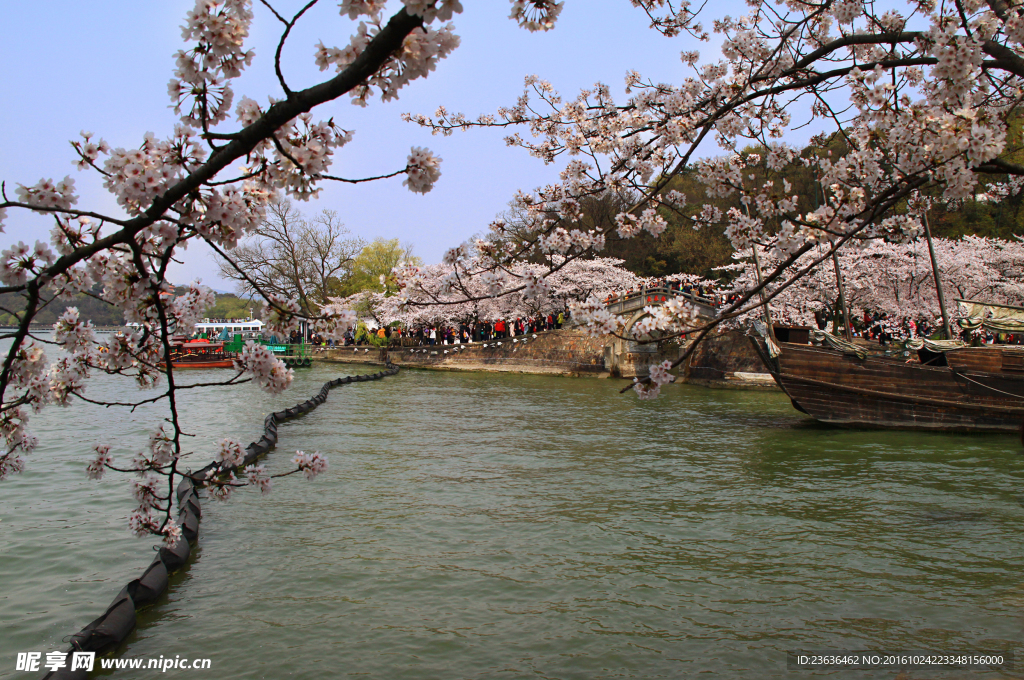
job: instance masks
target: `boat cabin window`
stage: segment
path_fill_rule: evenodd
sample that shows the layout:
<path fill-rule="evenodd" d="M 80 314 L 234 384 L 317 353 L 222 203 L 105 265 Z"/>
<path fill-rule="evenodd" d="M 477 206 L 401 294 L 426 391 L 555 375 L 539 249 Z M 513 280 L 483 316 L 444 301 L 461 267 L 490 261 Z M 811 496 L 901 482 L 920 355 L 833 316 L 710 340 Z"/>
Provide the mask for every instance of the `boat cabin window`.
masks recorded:
<path fill-rule="evenodd" d="M 810 341 L 810 331 L 808 327 L 774 326 L 774 332 L 778 341 L 799 344 L 808 344 Z"/>
<path fill-rule="evenodd" d="M 943 367 L 948 365 L 945 353 L 939 352 L 932 352 L 923 348 L 918 350 L 918 354 L 921 364 L 936 367 Z"/>

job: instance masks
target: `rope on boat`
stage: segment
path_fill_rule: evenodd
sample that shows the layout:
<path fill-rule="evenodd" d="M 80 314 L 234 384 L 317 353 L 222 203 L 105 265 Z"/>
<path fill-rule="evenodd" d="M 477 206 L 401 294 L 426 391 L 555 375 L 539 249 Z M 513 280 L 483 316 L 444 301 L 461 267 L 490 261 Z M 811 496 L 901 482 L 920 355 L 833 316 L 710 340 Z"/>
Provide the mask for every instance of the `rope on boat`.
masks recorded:
<path fill-rule="evenodd" d="M 950 367 L 951 372 L 955 375 L 964 379 L 978 386 L 1005 396 L 1009 396 L 1018 399 L 1024 398 L 1024 395 L 1007 392 L 975 380 L 971 378 L 964 372 Z"/>
<path fill-rule="evenodd" d="M 70 670 L 73 652 L 95 652 L 99 654 L 109 651 L 124 641 L 136 626 L 136 610 L 155 602 L 168 589 L 169 575 L 186 565 L 191 553 L 191 546 L 196 543 L 201 515 L 201 505 L 197 490 L 212 472 L 219 475 L 254 463 L 276 446 L 278 439 L 278 424 L 314 410 L 325 402 L 331 389 L 355 382 L 373 381 L 397 374 L 401 368 L 389 362 L 386 369 L 373 374 L 350 376 L 328 381 L 315 396 L 288 409 L 271 413 L 265 418 L 263 436 L 246 447 L 243 462 L 236 468 L 224 468 L 214 461 L 195 473 L 187 473 L 176 488 L 176 496 L 180 512 L 177 520 L 183 535 L 174 546 L 160 548 L 157 556 L 140 577 L 129 582 L 118 594 L 103 614 L 70 638 L 71 648 L 65 653 L 64 668 L 43 675 L 43 680 L 87 680 L 89 674 L 84 669 Z"/>

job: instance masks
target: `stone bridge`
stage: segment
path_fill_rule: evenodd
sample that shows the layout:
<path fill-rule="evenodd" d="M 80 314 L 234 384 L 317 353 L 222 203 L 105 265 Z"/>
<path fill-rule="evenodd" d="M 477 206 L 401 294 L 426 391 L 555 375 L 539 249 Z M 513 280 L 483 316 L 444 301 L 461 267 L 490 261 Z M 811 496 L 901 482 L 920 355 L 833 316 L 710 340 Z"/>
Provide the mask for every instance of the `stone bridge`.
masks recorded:
<path fill-rule="evenodd" d="M 714 319 L 718 313 L 718 307 L 714 299 L 697 295 L 692 292 L 688 293 L 665 286 L 660 287 L 644 287 L 636 291 L 621 294 L 617 297 L 611 298 L 607 303 L 607 309 L 612 313 L 629 317 L 626 326 L 627 330 L 645 315 L 644 308 L 648 306 L 660 306 L 670 299 L 678 297 L 685 299 L 696 306 L 699 316 L 706 319 Z"/>
<path fill-rule="evenodd" d="M 626 321 L 623 333 L 628 334 L 632 327 L 646 315 L 645 307 L 659 306 L 673 298 L 683 298 L 696 306 L 699 316 L 707 321 L 719 315 L 716 300 L 664 286 L 646 287 L 609 299 L 605 305 L 609 311 L 623 317 Z M 612 375 L 624 377 L 644 376 L 650 364 L 666 359 L 675 359 L 682 346 L 674 344 L 662 347 L 658 341 L 628 341 L 616 337 L 605 347 L 604 364 Z"/>

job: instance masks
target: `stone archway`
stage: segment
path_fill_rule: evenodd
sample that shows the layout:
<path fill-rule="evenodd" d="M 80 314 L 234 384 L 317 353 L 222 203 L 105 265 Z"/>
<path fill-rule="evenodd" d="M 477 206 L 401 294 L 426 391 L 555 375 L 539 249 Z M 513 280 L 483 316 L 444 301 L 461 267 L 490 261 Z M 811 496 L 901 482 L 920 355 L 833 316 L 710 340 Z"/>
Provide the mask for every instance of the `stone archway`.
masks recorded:
<path fill-rule="evenodd" d="M 633 313 L 625 324 L 622 334 L 628 336 L 634 325 L 643 318 L 651 315 L 643 309 L 639 309 Z"/>

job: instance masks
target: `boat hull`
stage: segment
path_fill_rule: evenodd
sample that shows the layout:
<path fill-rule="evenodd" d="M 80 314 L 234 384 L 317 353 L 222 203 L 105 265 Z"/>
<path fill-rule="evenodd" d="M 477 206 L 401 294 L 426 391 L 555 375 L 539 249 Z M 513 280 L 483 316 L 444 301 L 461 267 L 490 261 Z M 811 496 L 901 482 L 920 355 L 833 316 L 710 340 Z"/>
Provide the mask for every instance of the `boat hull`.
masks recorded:
<path fill-rule="evenodd" d="M 172 364 L 175 369 L 196 369 L 219 368 L 232 368 L 235 363 L 231 360 L 222 360 L 218 361 L 198 362 L 172 362 Z"/>
<path fill-rule="evenodd" d="M 979 432 L 1019 432 L 1024 422 L 1024 397 L 1024 378 L 957 368 L 956 354 L 973 348 L 947 352 L 951 367 L 926 366 L 893 358 L 868 356 L 863 359 L 826 347 L 780 343 L 782 350 L 777 358 L 770 357 L 762 338 L 751 338 L 758 353 L 780 388 L 791 398 L 795 407 L 822 422 L 841 426 Z M 977 353 L 969 359 L 985 358 Z"/>
<path fill-rule="evenodd" d="M 234 362 L 229 359 L 224 360 L 195 362 L 181 361 L 172 361 L 172 365 L 175 370 L 184 369 L 212 369 L 233 368 Z M 159 365 L 163 367 L 163 361 Z"/>

